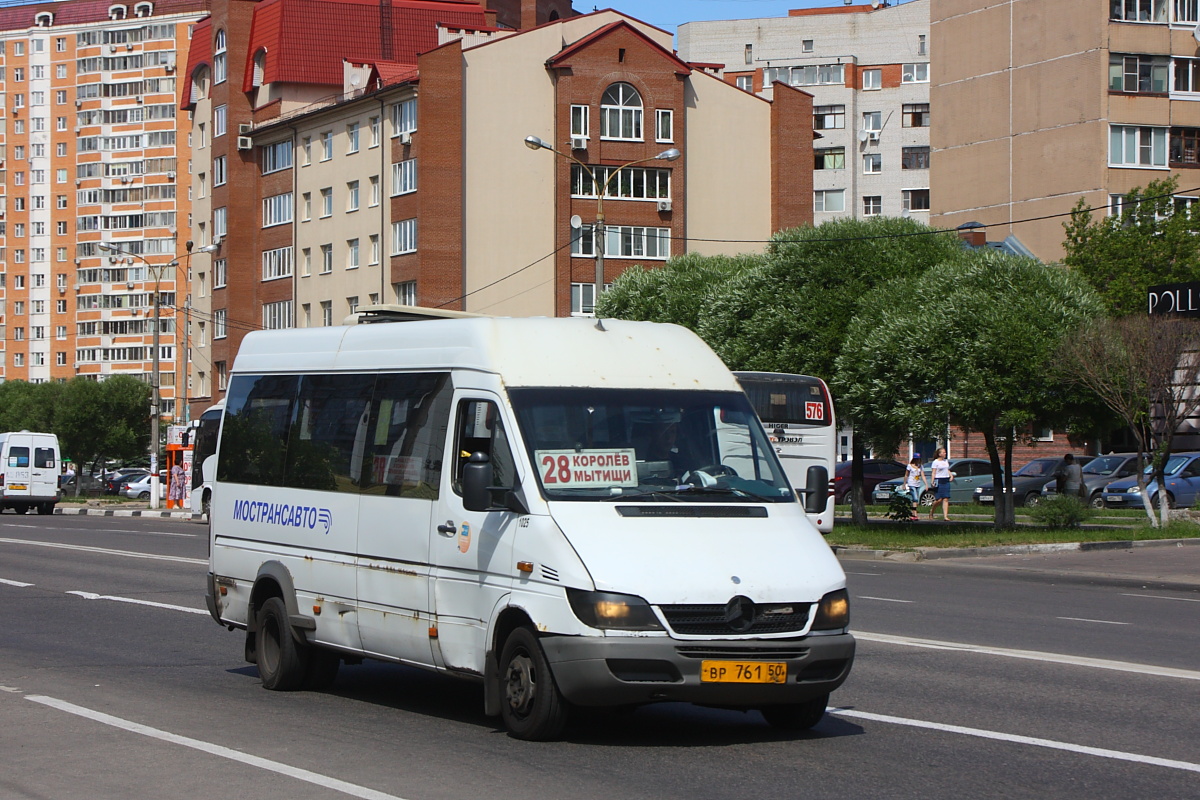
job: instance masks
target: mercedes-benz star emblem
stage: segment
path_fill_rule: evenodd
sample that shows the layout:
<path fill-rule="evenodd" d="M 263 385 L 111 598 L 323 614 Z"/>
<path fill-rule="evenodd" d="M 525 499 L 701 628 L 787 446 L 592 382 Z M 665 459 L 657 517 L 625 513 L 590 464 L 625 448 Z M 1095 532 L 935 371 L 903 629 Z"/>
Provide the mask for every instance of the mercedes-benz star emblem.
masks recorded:
<path fill-rule="evenodd" d="M 755 603 L 745 596 L 735 596 L 726 604 L 724 617 L 725 621 L 732 631 L 740 633 L 750 630 L 754 623 L 756 614 Z"/>

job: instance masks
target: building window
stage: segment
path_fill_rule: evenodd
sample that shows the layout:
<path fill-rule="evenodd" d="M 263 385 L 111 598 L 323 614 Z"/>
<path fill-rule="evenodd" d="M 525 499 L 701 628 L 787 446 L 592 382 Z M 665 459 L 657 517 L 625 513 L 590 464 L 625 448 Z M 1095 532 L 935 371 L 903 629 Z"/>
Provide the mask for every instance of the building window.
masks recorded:
<path fill-rule="evenodd" d="M 882 172 L 882 155 L 878 153 L 868 153 L 863 155 L 863 170 L 864 174 L 877 174 Z"/>
<path fill-rule="evenodd" d="M 929 83 L 929 63 L 912 63 L 902 65 L 902 83 Z"/>
<path fill-rule="evenodd" d="M 321 245 L 321 255 L 322 259 L 321 274 L 328 274 L 332 273 L 333 254 L 331 243 Z"/>
<path fill-rule="evenodd" d="M 220 105 L 213 108 L 213 139 L 225 135 L 227 130 L 227 107 L 224 105 Z"/>
<path fill-rule="evenodd" d="M 347 131 L 348 145 L 347 154 L 357 153 L 360 148 L 360 126 L 358 122 L 347 124 Z"/>
<path fill-rule="evenodd" d="M 328 187 L 321 190 L 321 200 L 322 202 L 321 217 L 326 218 L 332 216 L 333 201 L 332 188 Z"/>
<path fill-rule="evenodd" d="M 370 259 L 368 264 L 372 265 L 376 265 L 380 263 L 381 254 L 380 239 L 379 234 L 369 234 Z"/>
<path fill-rule="evenodd" d="M 358 180 L 347 182 L 347 212 L 354 212 L 358 210 L 360 206 L 360 185 Z"/>
<path fill-rule="evenodd" d="M 740 75 L 735 78 L 737 88 L 738 88 L 744 91 L 753 93 L 754 89 L 753 84 L 753 76 L 749 75 Z"/>
<path fill-rule="evenodd" d="M 213 262 L 212 276 L 213 280 L 213 288 L 216 289 L 224 288 L 226 285 L 227 263 L 225 259 L 218 259 Z"/>
<path fill-rule="evenodd" d="M 381 139 L 381 118 L 377 116 L 369 118 L 370 144 L 370 148 L 379 147 Z"/>
<path fill-rule="evenodd" d="M 293 162 L 293 144 L 291 139 L 284 141 L 266 145 L 261 148 L 263 161 L 262 166 L 262 174 L 268 174 L 290 168 Z"/>
<path fill-rule="evenodd" d="M 292 317 L 293 305 L 292 299 L 263 304 L 263 328 L 268 330 L 289 328 L 293 327 Z"/>
<path fill-rule="evenodd" d="M 396 304 L 403 305 L 415 306 L 417 301 L 416 281 L 408 281 L 399 283 L 394 285 Z"/>
<path fill-rule="evenodd" d="M 347 240 L 347 250 L 346 269 L 357 269 L 360 265 L 360 252 L 359 239 L 356 238 Z"/>
<path fill-rule="evenodd" d="M 392 164 L 392 196 L 396 196 L 417 191 L 417 178 L 416 159 L 409 159 Z"/>
<path fill-rule="evenodd" d="M 321 301 L 320 304 L 322 316 L 322 325 L 327 327 L 333 325 L 332 314 L 332 301 Z"/>
<path fill-rule="evenodd" d="M 214 239 L 218 237 L 224 237 L 227 233 L 227 207 L 220 207 L 213 210 L 213 220 L 212 231 Z"/>
<path fill-rule="evenodd" d="M 262 280 L 267 281 L 291 276 L 293 272 L 293 249 L 289 246 L 265 251 L 262 254 Z"/>
<path fill-rule="evenodd" d="M 571 316 L 594 316 L 595 283 L 571 283 Z"/>
<path fill-rule="evenodd" d="M 605 198 L 654 200 L 671 198 L 671 170 L 639 167 L 625 167 L 615 178 L 612 174 L 616 168 L 596 166 L 591 168 L 596 180 L 581 166 L 573 164 L 571 168 L 571 192 L 573 197 L 596 197 L 596 184 L 606 187 Z"/>
<path fill-rule="evenodd" d="M 303 165 L 308 167 L 312 162 L 312 142 L 311 137 L 304 137 L 302 141 Z"/>
<path fill-rule="evenodd" d="M 1167 0 L 1111 0 L 1111 8 L 1110 19 L 1119 21 L 1164 23 L 1168 20 L 1166 12 Z"/>
<path fill-rule="evenodd" d="M 754 60 L 753 55 L 753 44 L 746 44 L 744 47 L 744 63 L 748 65 L 753 64 Z"/>
<path fill-rule="evenodd" d="M 301 221 L 311 221 L 311 193 L 306 192 L 302 194 L 302 210 Z"/>
<path fill-rule="evenodd" d="M 861 71 L 861 86 L 862 90 L 877 90 L 881 89 L 882 85 L 881 75 L 882 73 L 881 69 L 866 69 Z"/>
<path fill-rule="evenodd" d="M 1195 23 L 1200 22 L 1200 0 L 1173 0 L 1174 14 L 1174 21 L 1182 23 Z"/>
<path fill-rule="evenodd" d="M 359 303 L 359 299 L 357 295 L 355 296 L 351 296 L 346 298 L 348 310 L 350 315 L 356 314 Z"/>
<path fill-rule="evenodd" d="M 673 142 L 673 111 L 669 109 L 658 109 L 656 112 L 656 141 L 666 143 Z"/>
<path fill-rule="evenodd" d="M 839 189 L 835 190 L 818 190 L 814 192 L 814 212 L 832 213 L 845 212 L 845 206 L 844 190 Z"/>
<path fill-rule="evenodd" d="M 810 39 L 803 39 L 802 42 L 802 52 L 806 53 L 810 53 L 814 52 L 814 40 Z"/>
<path fill-rule="evenodd" d="M 1110 54 L 1109 87 L 1110 91 L 1132 93 L 1166 93 L 1170 60 L 1164 56 L 1134 55 Z"/>
<path fill-rule="evenodd" d="M 1110 166 L 1165 167 L 1167 163 L 1167 147 L 1168 129 L 1164 127 L 1110 125 L 1110 149 L 1109 162 Z"/>
<path fill-rule="evenodd" d="M 908 190 L 902 190 L 902 211 L 928 211 L 930 208 L 930 198 L 929 189 L 912 189 Z"/>
<path fill-rule="evenodd" d="M 1169 157 L 1171 165 L 1188 166 L 1200 165 L 1200 128 L 1190 128 L 1174 127 L 1170 129 Z"/>
<path fill-rule="evenodd" d="M 328 131 L 321 134 L 322 155 L 321 160 L 326 161 L 331 160 L 333 156 L 333 135 L 332 131 Z"/>
<path fill-rule="evenodd" d="M 379 176 L 371 176 L 369 179 L 370 194 L 369 203 L 371 207 L 377 207 L 379 204 L 381 199 L 380 190 L 380 183 Z"/>
<path fill-rule="evenodd" d="M 227 179 L 226 160 L 226 156 L 221 156 L 213 159 L 212 170 L 212 181 L 214 187 L 224 185 Z"/>
<path fill-rule="evenodd" d="M 263 198 L 263 222 L 262 227 L 266 228 L 291 222 L 293 218 L 293 196 L 290 192 Z"/>
<path fill-rule="evenodd" d="M 1171 91 L 1179 93 L 1200 93 L 1200 59 L 1176 57 L 1172 59 L 1172 82 Z M 1200 0 L 1195 0 L 1199 5 Z"/>
<path fill-rule="evenodd" d="M 391 109 L 393 130 L 392 135 L 394 137 L 404 133 L 411 133 L 417 131 L 417 101 L 415 97 L 393 105 Z"/>
<path fill-rule="evenodd" d="M 863 196 L 863 216 L 874 216 L 882 214 L 882 196 Z"/>
<path fill-rule="evenodd" d="M 902 109 L 902 113 L 903 127 L 912 128 L 929 127 L 930 123 L 930 105 L 927 103 L 916 103 L 912 104 L 903 104 Z"/>
<path fill-rule="evenodd" d="M 307 277 L 311 275 L 312 257 L 311 252 L 311 248 L 302 248 L 302 276 Z"/>
<path fill-rule="evenodd" d="M 214 367 L 217 374 L 217 385 L 218 390 L 223 391 L 227 390 L 228 380 L 228 374 L 226 362 L 221 361 L 219 362 L 215 362 Z"/>
<path fill-rule="evenodd" d="M 845 129 L 845 105 L 840 105 L 814 106 L 814 130 Z"/>
<path fill-rule="evenodd" d="M 589 121 L 590 107 L 586 105 L 572 105 L 570 110 L 571 126 L 571 130 L 570 134 L 572 138 L 590 138 L 589 133 Z"/>
<path fill-rule="evenodd" d="M 670 258 L 671 229 L 667 228 L 632 226 L 616 226 L 610 225 L 605 227 L 605 255 L 614 258 L 641 258 L 663 260 Z M 592 257 L 595 253 L 595 230 L 593 225 L 584 225 L 575 230 L 571 245 L 572 255 L 576 257 Z"/>
<path fill-rule="evenodd" d="M 601 129 L 600 134 L 602 139 L 642 140 L 642 128 L 643 110 L 641 97 L 634 87 L 626 83 L 615 83 L 608 87 L 601 98 Z"/>
<path fill-rule="evenodd" d="M 901 169 L 929 169 L 930 165 L 930 147 L 926 146 L 911 146 L 902 148 L 902 156 Z"/>
<path fill-rule="evenodd" d="M 845 147 L 837 147 L 835 148 L 824 148 L 814 150 L 815 162 L 814 169 L 819 170 L 841 170 L 845 168 Z"/>
<path fill-rule="evenodd" d="M 213 311 L 212 323 L 213 321 L 213 340 L 225 338 L 227 334 L 226 329 L 227 313 L 227 309 L 217 309 Z"/>
<path fill-rule="evenodd" d="M 791 67 L 768 67 L 763 70 L 765 86 L 779 81 L 795 86 L 820 85 L 845 85 L 845 64 L 827 64 L 825 65 L 811 65 Z"/>
<path fill-rule="evenodd" d="M 395 222 L 392 226 L 392 255 L 397 255 L 415 252 L 417 248 L 417 220 L 413 218 Z"/>
<path fill-rule="evenodd" d="M 918 36 L 917 55 L 924 56 L 928 55 L 927 39 L 927 35 L 922 34 Z"/>
<path fill-rule="evenodd" d="M 213 51 L 213 64 L 212 75 L 214 84 L 219 84 L 225 82 L 227 76 L 226 45 L 226 33 L 223 29 L 216 32 Z"/>

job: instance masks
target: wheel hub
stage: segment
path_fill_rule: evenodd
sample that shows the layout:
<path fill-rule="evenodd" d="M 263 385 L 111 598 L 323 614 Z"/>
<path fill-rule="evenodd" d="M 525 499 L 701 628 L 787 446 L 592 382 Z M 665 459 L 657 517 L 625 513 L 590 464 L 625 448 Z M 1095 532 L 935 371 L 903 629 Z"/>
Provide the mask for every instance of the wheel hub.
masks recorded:
<path fill-rule="evenodd" d="M 536 683 L 534 679 L 532 660 L 524 654 L 513 657 L 508 665 L 506 677 L 505 693 L 510 709 L 514 712 L 520 714 L 526 714 L 532 705 L 536 692 Z"/>

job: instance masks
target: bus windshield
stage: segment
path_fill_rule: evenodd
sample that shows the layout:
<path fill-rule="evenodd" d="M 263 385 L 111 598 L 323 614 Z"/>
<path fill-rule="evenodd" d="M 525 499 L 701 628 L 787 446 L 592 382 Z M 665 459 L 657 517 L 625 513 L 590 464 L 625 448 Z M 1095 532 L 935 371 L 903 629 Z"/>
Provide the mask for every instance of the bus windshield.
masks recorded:
<path fill-rule="evenodd" d="M 722 501 L 727 502 L 796 502 L 772 448 L 744 395 L 732 392 L 666 391 L 659 389 L 510 389 L 510 395 L 521 432 L 545 497 L 554 500 L 591 501 L 621 499 Z"/>
<path fill-rule="evenodd" d="M 832 425 L 833 416 L 828 397 L 820 379 L 810 376 L 741 372 L 736 375 L 754 409 L 767 427 L 774 425 L 796 425 L 826 427 Z"/>

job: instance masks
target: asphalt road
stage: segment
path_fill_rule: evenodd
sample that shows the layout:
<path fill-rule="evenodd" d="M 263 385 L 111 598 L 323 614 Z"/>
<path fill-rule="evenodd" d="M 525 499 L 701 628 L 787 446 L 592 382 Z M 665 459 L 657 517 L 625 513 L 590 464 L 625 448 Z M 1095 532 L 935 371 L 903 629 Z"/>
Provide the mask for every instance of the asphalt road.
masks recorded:
<path fill-rule="evenodd" d="M 2 515 L 0 528 L 0 798 L 184 798 L 234 796 L 269 798 L 556 798 L 618 800 L 625 798 L 968 797 L 1190 798 L 1200 794 L 1200 592 L 1115 581 L 1071 579 L 1072 567 L 1023 569 L 1018 564 L 846 562 L 860 652 L 850 679 L 833 697 L 834 710 L 810 733 L 783 736 L 752 714 L 665 704 L 626 714 L 591 713 L 577 717 L 560 743 L 527 743 L 510 739 L 482 712 L 478 688 L 414 670 L 376 663 L 343 668 L 332 690 L 322 693 L 268 693 L 242 658 L 243 634 L 221 630 L 202 608 L 207 526 L 164 519 Z"/>

